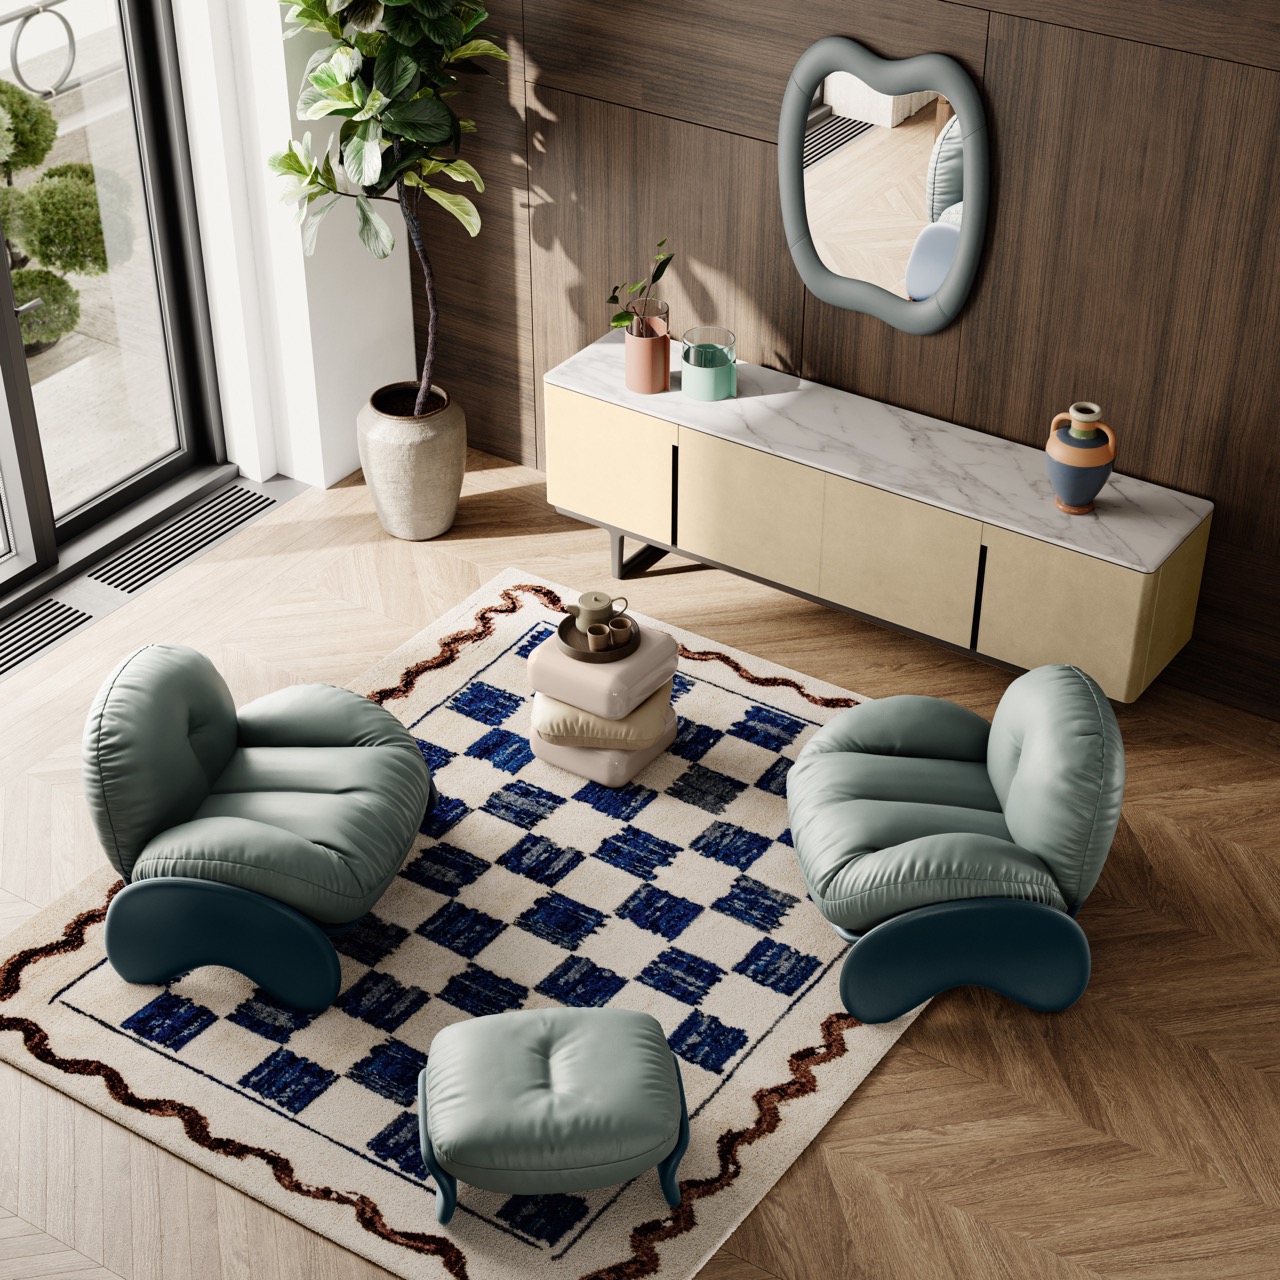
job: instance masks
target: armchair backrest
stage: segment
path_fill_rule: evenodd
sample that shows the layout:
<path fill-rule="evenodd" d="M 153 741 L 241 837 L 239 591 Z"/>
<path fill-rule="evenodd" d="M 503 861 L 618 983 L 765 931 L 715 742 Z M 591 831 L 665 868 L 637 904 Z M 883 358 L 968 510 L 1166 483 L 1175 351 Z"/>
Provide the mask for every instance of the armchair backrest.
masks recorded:
<path fill-rule="evenodd" d="M 183 645 L 153 644 L 134 651 L 107 677 L 96 698 L 87 721 L 81 750 L 86 798 L 100 840 L 111 864 L 128 880 L 138 855 L 154 836 L 191 818 L 227 765 L 237 745 L 236 710 L 228 687 L 207 657 Z"/>
<path fill-rule="evenodd" d="M 1119 823 L 1124 780 L 1124 752 L 1114 712 L 1098 684 L 1077 667 L 1051 664 L 1027 672 L 1011 683 L 996 710 L 988 740 L 987 769 L 1014 842 L 1041 858 L 1053 874 L 1068 904 L 1074 907 L 1083 901 L 1095 886 Z"/>
<path fill-rule="evenodd" d="M 926 204 L 931 222 L 937 222 L 945 211 L 964 200 L 963 181 L 963 139 L 960 128 L 960 117 L 953 115 L 938 135 L 932 149 L 926 173 Z"/>

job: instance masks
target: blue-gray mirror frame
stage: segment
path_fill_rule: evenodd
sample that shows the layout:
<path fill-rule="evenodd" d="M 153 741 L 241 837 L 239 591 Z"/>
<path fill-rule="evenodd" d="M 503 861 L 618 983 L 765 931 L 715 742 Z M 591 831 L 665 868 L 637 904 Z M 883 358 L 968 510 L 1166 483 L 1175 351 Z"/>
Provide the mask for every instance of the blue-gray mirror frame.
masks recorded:
<path fill-rule="evenodd" d="M 969 294 L 983 250 L 989 199 L 989 155 L 985 113 L 977 88 L 963 67 L 952 58 L 934 52 L 900 60 L 885 60 L 848 37 L 827 37 L 810 46 L 798 59 L 785 90 L 780 115 L 778 145 L 779 189 L 786 240 L 797 270 L 807 288 L 819 299 L 839 307 L 872 315 L 908 334 L 925 335 L 941 331 L 957 317 Z M 956 254 L 946 278 L 932 297 L 919 301 L 904 299 L 876 285 L 836 274 L 821 261 L 810 234 L 805 195 L 803 157 L 805 128 L 813 96 L 827 75 L 838 70 L 852 73 L 880 93 L 895 95 L 932 90 L 947 98 L 960 120 L 964 174 L 964 214 Z"/>

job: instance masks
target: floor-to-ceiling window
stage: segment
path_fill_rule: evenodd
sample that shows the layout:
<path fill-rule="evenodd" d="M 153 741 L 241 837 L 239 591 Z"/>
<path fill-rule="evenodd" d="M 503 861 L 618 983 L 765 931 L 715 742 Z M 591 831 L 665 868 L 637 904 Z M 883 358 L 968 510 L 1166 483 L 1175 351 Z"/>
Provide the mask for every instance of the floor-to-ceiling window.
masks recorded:
<path fill-rule="evenodd" d="M 61 547 L 195 465 L 221 460 L 215 404 L 211 403 L 207 326 L 168 5 L 162 0 L 44 0 L 36 5 L 0 0 L 0 364 L 7 415 L 0 411 L 0 589 L 55 562 Z"/>

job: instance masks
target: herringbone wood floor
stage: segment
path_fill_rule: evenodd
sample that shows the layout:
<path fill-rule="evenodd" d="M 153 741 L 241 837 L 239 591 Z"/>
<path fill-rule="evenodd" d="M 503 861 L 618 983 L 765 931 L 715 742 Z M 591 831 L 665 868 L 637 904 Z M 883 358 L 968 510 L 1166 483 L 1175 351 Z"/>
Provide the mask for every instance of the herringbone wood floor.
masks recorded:
<path fill-rule="evenodd" d="M 1119 709 L 1130 764 L 1125 819 L 1100 885 L 1080 916 L 1094 948 L 1094 977 L 1087 995 L 1069 1014 L 1042 1017 L 978 991 L 940 997 L 707 1267 L 707 1280 L 930 1280 L 947 1277 L 1011 1280 L 1193 1280 L 1280 1277 L 1280 726 L 1156 684 L 1135 707 Z M 346 682 L 506 565 L 526 568 L 578 588 L 615 585 L 645 612 L 873 696 L 914 691 L 951 697 L 990 715 L 1008 674 L 718 572 L 665 563 L 647 581 L 609 584 L 605 538 L 548 510 L 538 474 L 474 454 L 457 523 L 447 538 L 415 546 L 382 535 L 360 480 L 295 499 L 0 686 L 0 931 L 44 905 L 98 865 L 101 857 L 80 800 L 78 750 L 82 719 L 102 676 L 133 644 L 161 637 L 191 643 L 211 654 L 241 702 L 293 681 Z M 59 1275 L 205 1280 L 370 1277 L 383 1273 L 18 1072 L 0 1069 L 0 1280 Z"/>

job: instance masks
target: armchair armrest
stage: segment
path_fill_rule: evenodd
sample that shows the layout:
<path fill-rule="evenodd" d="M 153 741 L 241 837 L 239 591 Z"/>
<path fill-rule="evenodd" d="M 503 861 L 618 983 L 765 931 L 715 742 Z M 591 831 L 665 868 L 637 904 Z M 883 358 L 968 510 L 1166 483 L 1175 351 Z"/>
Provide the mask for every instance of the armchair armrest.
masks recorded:
<path fill-rule="evenodd" d="M 830 752 L 851 752 L 985 763 L 990 724 L 978 714 L 944 699 L 915 695 L 897 695 L 865 703 L 841 713 L 815 734 L 800 755 Z"/>

